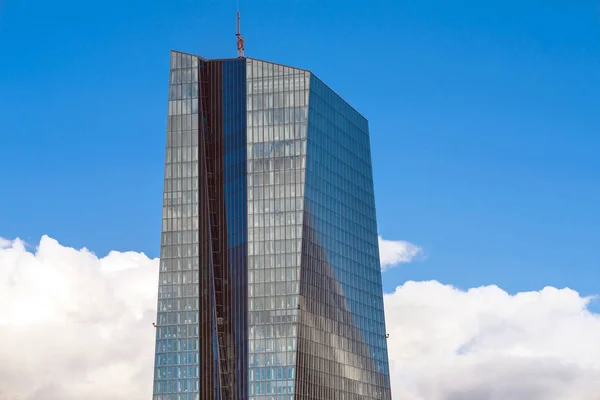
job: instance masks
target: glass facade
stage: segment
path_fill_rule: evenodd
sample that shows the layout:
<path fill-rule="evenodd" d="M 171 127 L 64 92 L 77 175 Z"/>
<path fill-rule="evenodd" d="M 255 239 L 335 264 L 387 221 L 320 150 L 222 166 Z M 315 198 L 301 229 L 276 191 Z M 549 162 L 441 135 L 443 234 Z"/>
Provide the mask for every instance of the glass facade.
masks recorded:
<path fill-rule="evenodd" d="M 155 399 L 172 399 L 193 400 L 199 388 L 199 243 L 198 192 L 198 137 L 196 133 L 198 126 L 198 57 L 173 52 L 171 56 L 171 68 L 170 72 L 163 204 L 156 336 L 154 386 Z M 172 397 L 177 392 L 181 397 Z"/>
<path fill-rule="evenodd" d="M 271 63 L 249 59 L 247 63 L 248 179 L 248 275 L 249 393 L 249 399 L 279 399 L 292 400 L 294 396 L 299 309 L 298 304 L 300 281 L 301 244 L 307 137 L 308 94 L 310 76 L 308 72 Z"/>
<path fill-rule="evenodd" d="M 212 60 L 172 51 L 167 131 L 155 365 L 153 400 L 229 399 L 276 400 L 309 399 L 391 399 L 368 130 L 367 121 L 310 72 L 254 59 Z"/>
<path fill-rule="evenodd" d="M 336 399 L 391 399 L 376 219 L 369 138 L 367 120 L 317 78 L 311 74 L 309 99 L 308 136 L 301 272 L 301 315 L 299 327 L 297 398 Z"/>
<path fill-rule="evenodd" d="M 234 383 L 238 399 L 246 398 L 239 393 L 247 393 L 248 359 L 247 301 L 248 293 L 248 262 L 247 255 L 248 243 L 247 204 L 246 135 L 246 121 L 245 117 L 246 107 L 246 64 L 244 60 L 229 60 L 223 62 L 223 109 L 224 163 L 224 193 L 227 235 L 227 248 L 232 288 L 231 312 L 233 323 L 233 348 L 231 352 L 235 354 Z"/>

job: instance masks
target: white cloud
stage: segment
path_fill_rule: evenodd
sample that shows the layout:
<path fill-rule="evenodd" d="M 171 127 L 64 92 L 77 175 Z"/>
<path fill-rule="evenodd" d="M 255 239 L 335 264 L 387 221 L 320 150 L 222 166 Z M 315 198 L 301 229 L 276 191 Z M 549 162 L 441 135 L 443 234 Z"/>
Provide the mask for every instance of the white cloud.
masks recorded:
<path fill-rule="evenodd" d="M 0 366 L 0 397 L 12 400 L 149 399 L 151 395 L 154 340 L 155 331 L 151 324 L 155 320 L 158 261 L 147 258 L 144 254 L 111 252 L 108 256 L 100 259 L 85 249 L 77 250 L 64 247 L 51 238 L 42 237 L 35 254 L 28 252 L 21 241 L 1 242 L 0 251 Z"/>
<path fill-rule="evenodd" d="M 28 252 L 20 240 L 0 244 L 0 274 L 0 399 L 21 400 L 139 400 L 151 398 L 154 331 L 151 324 L 155 317 L 158 262 L 142 254 L 113 252 L 100 259 L 85 249 L 77 250 L 64 247 L 52 239 L 43 236 L 35 253 Z M 598 400 L 600 391 L 600 317 L 587 311 L 588 299 L 569 289 L 546 288 L 538 292 L 522 293 L 512 296 L 493 286 L 462 291 L 436 282 L 409 282 L 385 296 L 394 400 Z"/>
<path fill-rule="evenodd" d="M 12 245 L 12 242 L 8 240 L 4 239 L 0 237 L 0 249 L 3 249 L 8 247 Z"/>
<path fill-rule="evenodd" d="M 587 306 L 590 299 L 582 297 L 573 290 L 547 287 L 540 291 L 510 295 L 494 285 L 463 291 L 434 282 L 409 282 L 397 288 L 394 293 L 385 295 L 386 318 L 390 335 L 389 346 L 392 381 L 395 398 L 421 400 L 600 400 L 600 348 L 597 344 L 600 333 L 600 316 L 589 312 Z"/>
<path fill-rule="evenodd" d="M 398 264 L 411 262 L 414 258 L 422 254 L 422 249 L 418 246 L 406 241 L 400 241 L 387 240 L 379 236 L 379 247 L 382 272 Z"/>

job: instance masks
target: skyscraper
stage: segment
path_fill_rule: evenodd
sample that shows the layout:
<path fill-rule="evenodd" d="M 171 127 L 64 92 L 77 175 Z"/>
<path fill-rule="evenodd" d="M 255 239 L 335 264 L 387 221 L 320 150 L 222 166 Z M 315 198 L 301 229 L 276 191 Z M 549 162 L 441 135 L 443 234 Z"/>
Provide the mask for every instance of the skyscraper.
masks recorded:
<path fill-rule="evenodd" d="M 193 55 L 172 51 L 170 76 L 162 224 L 154 386 L 154 400 L 235 399 L 345 399 L 391 399 L 369 136 L 367 120 L 309 71 L 249 58 L 209 60 Z"/>

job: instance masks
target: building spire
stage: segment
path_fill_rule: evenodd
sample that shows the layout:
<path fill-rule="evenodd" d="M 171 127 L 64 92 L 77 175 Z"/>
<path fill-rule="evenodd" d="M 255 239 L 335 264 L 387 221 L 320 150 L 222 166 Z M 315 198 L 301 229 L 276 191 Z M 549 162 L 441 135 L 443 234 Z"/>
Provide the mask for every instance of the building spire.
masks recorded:
<path fill-rule="evenodd" d="M 240 31 L 240 20 L 239 3 L 236 3 L 237 13 L 237 34 L 236 32 L 237 42 L 238 58 L 244 58 L 244 39 Z"/>

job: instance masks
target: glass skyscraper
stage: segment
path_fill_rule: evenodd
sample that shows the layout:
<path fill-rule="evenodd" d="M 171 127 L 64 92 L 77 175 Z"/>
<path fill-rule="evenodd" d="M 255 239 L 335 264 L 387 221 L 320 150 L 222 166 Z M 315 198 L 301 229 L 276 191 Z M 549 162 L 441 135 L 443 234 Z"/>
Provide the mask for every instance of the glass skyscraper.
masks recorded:
<path fill-rule="evenodd" d="M 318 399 L 391 399 L 369 136 L 367 120 L 309 71 L 249 58 L 213 60 L 178 52 L 171 52 L 160 265 L 153 400 L 237 399 L 268 400 Z"/>

